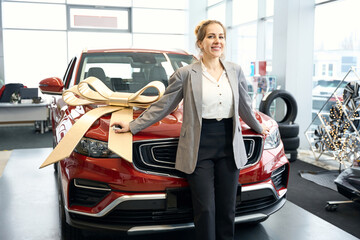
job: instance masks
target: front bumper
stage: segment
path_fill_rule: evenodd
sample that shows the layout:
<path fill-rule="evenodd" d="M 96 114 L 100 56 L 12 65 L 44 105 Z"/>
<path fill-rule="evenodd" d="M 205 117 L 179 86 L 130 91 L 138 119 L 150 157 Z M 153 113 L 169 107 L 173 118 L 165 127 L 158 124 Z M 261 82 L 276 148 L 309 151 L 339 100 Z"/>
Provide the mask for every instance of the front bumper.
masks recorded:
<path fill-rule="evenodd" d="M 168 198 L 166 193 L 160 193 L 158 194 L 149 194 L 127 195 L 118 198 L 111 202 L 108 206 L 98 213 L 87 213 L 66 208 L 66 217 L 69 224 L 75 227 L 85 229 L 102 229 L 120 231 L 125 232 L 130 235 L 169 231 L 192 228 L 194 227 L 192 219 L 192 209 L 185 204 L 178 208 L 168 208 Z M 277 211 L 286 203 L 286 189 L 281 189 L 279 196 L 270 180 L 256 184 L 243 186 L 241 187 L 241 203 L 237 203 L 235 223 L 254 222 L 264 220 Z M 137 207 L 144 208 L 138 211 Z M 154 209 L 149 208 L 154 205 Z"/>

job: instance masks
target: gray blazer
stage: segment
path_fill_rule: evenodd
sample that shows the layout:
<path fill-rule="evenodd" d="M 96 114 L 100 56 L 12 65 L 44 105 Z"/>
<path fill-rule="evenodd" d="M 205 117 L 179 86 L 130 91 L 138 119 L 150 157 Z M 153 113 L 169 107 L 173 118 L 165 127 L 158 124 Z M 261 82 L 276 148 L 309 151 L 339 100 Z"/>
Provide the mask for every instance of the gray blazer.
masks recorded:
<path fill-rule="evenodd" d="M 175 168 L 190 175 L 194 171 L 196 166 L 200 139 L 202 120 L 202 71 L 201 62 L 197 62 L 179 69 L 169 78 L 169 85 L 161 99 L 160 99 L 143 112 L 138 118 L 130 122 L 130 131 L 135 134 L 144 129 L 159 121 L 172 112 L 183 99 L 183 121 L 178 144 Z M 233 144 L 234 158 L 237 168 L 240 168 L 246 164 L 247 160 L 246 152 L 241 131 L 239 117 L 256 132 L 261 133 L 263 129 L 254 115 L 251 105 L 251 99 L 247 92 L 247 82 L 240 66 L 233 63 L 222 61 L 224 67 L 231 85 L 234 100 L 233 135 Z"/>

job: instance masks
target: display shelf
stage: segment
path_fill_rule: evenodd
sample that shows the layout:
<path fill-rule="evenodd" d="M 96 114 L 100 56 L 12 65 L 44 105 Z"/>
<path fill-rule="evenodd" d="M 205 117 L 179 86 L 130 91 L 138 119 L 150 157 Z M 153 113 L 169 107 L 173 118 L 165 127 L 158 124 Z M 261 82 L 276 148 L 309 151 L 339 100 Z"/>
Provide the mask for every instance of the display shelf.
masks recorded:
<path fill-rule="evenodd" d="M 351 167 L 359 167 L 360 161 L 360 116 L 360 78 L 358 73 L 360 69 L 356 68 L 351 68 L 333 93 L 327 100 L 305 132 L 306 137 L 315 158 L 318 161 L 323 154 L 329 156 L 334 160 L 340 163 L 340 167 L 346 168 Z M 344 86 L 344 82 L 347 84 L 342 88 L 339 86 Z M 331 102 L 330 109 L 327 108 Z"/>

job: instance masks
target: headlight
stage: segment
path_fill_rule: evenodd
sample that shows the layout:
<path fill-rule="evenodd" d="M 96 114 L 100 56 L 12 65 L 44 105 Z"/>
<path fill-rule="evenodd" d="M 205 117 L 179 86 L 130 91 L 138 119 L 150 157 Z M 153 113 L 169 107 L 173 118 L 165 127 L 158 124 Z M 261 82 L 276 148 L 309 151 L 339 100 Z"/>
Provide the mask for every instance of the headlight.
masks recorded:
<path fill-rule="evenodd" d="M 277 128 L 271 132 L 267 135 L 265 140 L 264 147 L 265 150 L 270 149 L 272 149 L 278 147 L 280 143 L 280 134 L 278 128 Z"/>
<path fill-rule="evenodd" d="M 75 148 L 74 151 L 80 154 L 91 157 L 100 158 L 113 158 L 118 157 L 118 156 L 108 149 L 108 145 L 107 142 L 105 142 L 88 138 L 82 138 L 78 144 Z"/>

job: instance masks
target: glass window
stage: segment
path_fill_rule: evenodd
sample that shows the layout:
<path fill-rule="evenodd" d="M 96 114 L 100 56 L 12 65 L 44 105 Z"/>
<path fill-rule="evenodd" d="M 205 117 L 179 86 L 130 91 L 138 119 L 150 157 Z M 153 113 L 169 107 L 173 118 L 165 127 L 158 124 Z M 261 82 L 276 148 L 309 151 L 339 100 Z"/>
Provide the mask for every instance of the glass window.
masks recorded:
<path fill-rule="evenodd" d="M 43 29 L 62 30 L 66 30 L 66 10 L 65 5 L 59 4 L 42 4 L 10 2 L 2 2 L 2 10 L 3 28 L 10 28 L 33 29 Z"/>
<path fill-rule="evenodd" d="M 129 7 L 131 6 L 131 0 L 123 0 L 119 1 L 109 0 L 67 0 L 67 4 L 87 5 L 91 6 L 92 5 L 108 6 Z"/>
<path fill-rule="evenodd" d="M 274 0 L 266 0 L 266 17 L 273 16 L 274 14 Z"/>
<path fill-rule="evenodd" d="M 244 25 L 233 30 L 232 35 L 235 40 L 232 43 L 230 52 L 231 60 L 241 65 L 244 72 L 247 77 L 251 74 L 251 62 L 254 62 L 256 60 L 257 44 L 257 23 L 250 24 Z"/>
<path fill-rule="evenodd" d="M 209 8 L 207 14 L 208 15 L 208 19 L 212 19 L 217 20 L 224 24 L 226 24 L 226 4 L 224 3 L 220 3 L 222 4 L 219 4 Z"/>
<path fill-rule="evenodd" d="M 313 64 L 313 76 L 315 76 L 316 72 L 316 66 L 317 65 Z M 314 81 L 314 83 L 315 83 L 315 82 Z"/>
<path fill-rule="evenodd" d="M 315 4 L 323 3 L 328 1 L 330 0 L 315 0 Z"/>
<path fill-rule="evenodd" d="M 342 56 L 341 61 L 341 71 L 344 73 L 348 72 L 350 69 L 350 68 L 354 66 L 354 68 L 357 64 L 357 58 L 352 56 Z"/>
<path fill-rule="evenodd" d="M 129 26 L 129 9 L 109 10 L 98 9 L 78 8 L 70 8 L 70 21 L 69 19 L 70 24 L 70 28 L 81 29 L 93 29 L 116 30 L 125 30 L 129 31 L 130 27 Z"/>
<path fill-rule="evenodd" d="M 314 63 L 318 65 L 325 64 L 327 65 L 332 64 L 332 70 L 331 79 L 343 79 L 345 75 L 352 66 L 359 67 L 359 62 L 356 60 L 360 58 L 360 25 L 358 24 L 360 21 L 360 16 L 358 13 L 358 9 L 360 9 L 360 1 L 356 0 L 348 0 L 344 1 L 337 1 L 319 5 L 315 9 L 314 49 Z M 322 79 L 323 71 L 318 71 L 313 80 L 316 81 Z"/>
<path fill-rule="evenodd" d="M 44 31 L 22 30 L 4 30 L 4 49 L 5 77 L 6 83 L 22 83 L 28 87 L 37 87 L 40 80 L 50 77 L 58 77 L 62 78 L 65 72 L 67 64 L 66 33 L 65 31 Z"/>
<path fill-rule="evenodd" d="M 332 87 L 328 83 L 341 81 L 346 75 L 351 67 L 359 67 L 360 65 L 358 60 L 360 56 L 360 24 L 360 15 L 357 13 L 360 8 L 360 1 L 356 0 L 344 0 L 342 1 L 316 1 L 316 3 L 325 3 L 316 6 L 315 11 L 314 40 L 314 63 L 316 67 L 313 79 L 313 83 L 320 83 L 312 89 L 313 101 L 312 111 L 314 120 L 313 124 L 320 124 L 319 118 L 315 118 L 320 110 L 324 113 L 329 112 L 332 106 L 336 103 L 333 98 L 329 98 L 336 88 Z M 346 81 L 351 81 L 357 79 L 354 74 L 346 76 Z M 338 88 L 337 95 L 341 94 L 342 88 Z M 321 86 L 320 82 L 325 82 L 327 85 Z"/>
<path fill-rule="evenodd" d="M 137 7 L 154 8 L 158 8 L 177 9 L 187 9 L 188 5 L 188 1 L 186 0 L 150 0 L 152 1 L 146 0 L 133 0 L 133 7 Z"/>
<path fill-rule="evenodd" d="M 207 2 L 207 6 L 211 6 L 218 3 L 223 2 L 225 1 L 223 0 L 208 0 Z"/>
<path fill-rule="evenodd" d="M 133 8 L 133 31 L 137 33 L 160 33 L 185 34 L 187 29 L 186 27 L 187 19 L 186 12 L 182 10 L 171 10 L 139 9 Z"/>
<path fill-rule="evenodd" d="M 325 76 L 326 74 L 326 64 L 322 64 L 322 75 Z"/>
<path fill-rule="evenodd" d="M 188 55 L 172 54 L 167 54 L 171 62 L 172 70 L 169 70 L 170 75 L 172 74 L 174 70 L 176 70 L 181 67 L 183 67 L 190 64 L 194 61 L 195 61 L 195 57 L 194 59 L 193 56 Z M 164 67 L 164 64 L 163 65 Z"/>
<path fill-rule="evenodd" d="M 33 2 L 48 3 L 65 3 L 66 0 L 8 0 L 6 1 L 23 2 Z"/>
<path fill-rule="evenodd" d="M 333 76 L 333 64 L 329 64 L 328 67 L 328 76 Z"/>
<path fill-rule="evenodd" d="M 154 48 L 164 49 L 169 48 L 187 49 L 187 37 L 183 35 L 175 35 L 153 34 L 134 34 L 133 37 L 133 46 L 137 47 Z"/>
<path fill-rule="evenodd" d="M 132 39 L 131 34 L 125 33 L 109 33 L 87 32 L 68 32 L 68 46 L 69 58 L 77 56 L 85 49 L 101 49 L 122 48 L 126 48 L 131 47 L 132 43 Z"/>
<path fill-rule="evenodd" d="M 264 38 L 265 44 L 265 59 L 266 61 L 270 61 L 272 60 L 273 50 L 273 20 L 272 18 L 265 20 L 265 40 Z"/>
<path fill-rule="evenodd" d="M 242 24 L 247 22 L 256 21 L 258 17 L 258 1 L 256 0 L 249 1 L 247 0 L 233 0 L 233 6 L 232 4 L 233 13 L 233 17 L 232 22 L 233 20 L 233 25 L 237 25 Z"/>

